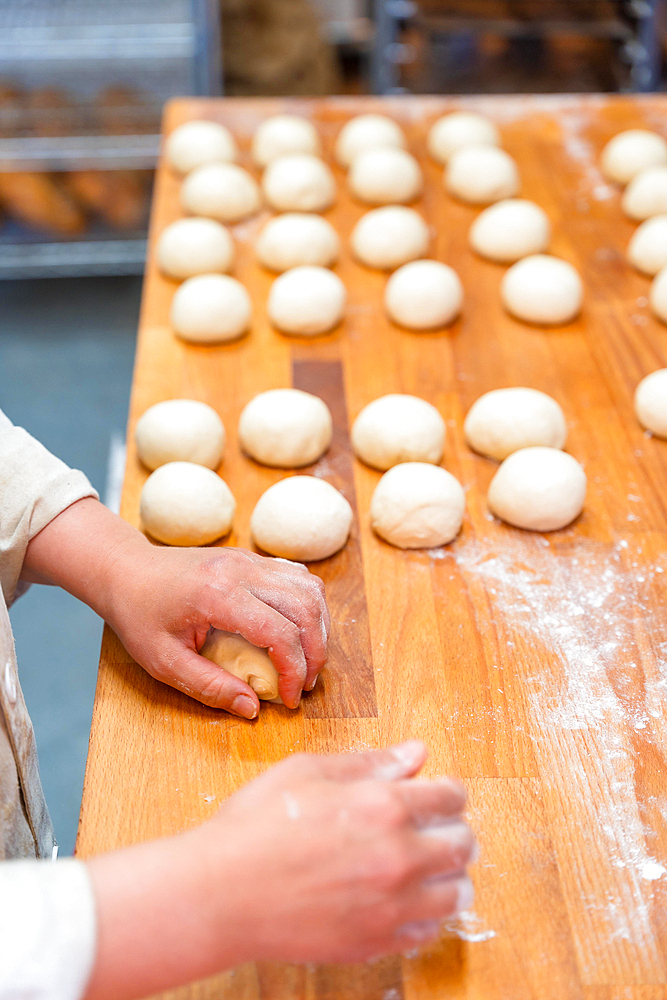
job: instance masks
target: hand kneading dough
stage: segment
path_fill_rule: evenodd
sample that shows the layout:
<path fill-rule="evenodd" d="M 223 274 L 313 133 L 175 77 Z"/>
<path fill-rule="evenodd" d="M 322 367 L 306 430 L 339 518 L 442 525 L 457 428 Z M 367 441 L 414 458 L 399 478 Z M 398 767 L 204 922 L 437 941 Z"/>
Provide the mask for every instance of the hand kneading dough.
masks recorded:
<path fill-rule="evenodd" d="M 463 299 L 463 290 L 459 277 L 451 267 L 434 260 L 418 260 L 404 265 L 394 272 L 387 282 L 384 299 L 386 311 L 393 321 L 407 328 L 415 330 L 425 330 L 439 328 L 451 323 L 460 312 Z"/>
<path fill-rule="evenodd" d="M 236 502 L 227 484 L 214 472 L 198 464 L 177 461 L 163 465 L 151 473 L 143 487 L 140 503 L 140 516 L 144 529 L 154 538 L 167 544 L 179 546 L 196 546 L 208 544 L 228 533 L 231 527 L 236 507 Z"/>
<path fill-rule="evenodd" d="M 165 227 L 159 238 L 157 246 L 157 258 L 160 269 L 167 276 L 181 280 L 204 273 L 227 272 L 233 262 L 234 248 L 232 237 L 224 226 L 212 219 L 202 218 L 182 218 Z"/>
<path fill-rule="evenodd" d="M 645 428 L 661 438 L 667 438 L 667 369 L 663 368 L 655 371 L 646 376 L 639 384 L 635 392 L 634 401 L 635 412 L 639 421 Z"/>
<path fill-rule="evenodd" d="M 183 461 L 198 464 L 215 470 L 222 460 L 226 436 L 222 420 L 213 408 L 199 401 L 184 399 L 172 399 L 160 402 L 147 409 L 138 420 L 135 430 L 135 439 L 138 456 L 144 465 L 152 470 L 170 462 Z"/>
<path fill-rule="evenodd" d="M 490 509 L 497 517 L 517 527 L 540 532 L 558 530 L 572 522 L 582 511 L 586 493 L 587 480 L 583 467 L 570 455 L 557 449 L 541 447 L 530 447 L 515 452 L 502 463 L 490 484 L 487 500 Z"/>
<path fill-rule="evenodd" d="M 267 650 L 253 645 L 239 634 L 214 629 L 209 633 L 199 653 L 250 686 L 260 699 L 282 704 L 279 694 L 279 675 L 270 658 Z"/>
<path fill-rule="evenodd" d="M 180 173 L 185 174 L 202 165 L 217 161 L 234 161 L 237 156 L 237 147 L 231 132 L 223 126 L 211 121 L 195 120 L 179 126 L 170 133 L 165 143 L 165 153 L 170 166 Z"/>
<path fill-rule="evenodd" d="M 288 114 L 278 114 L 267 119 L 257 128 L 252 141 L 252 156 L 257 165 L 264 168 L 272 161 L 281 156 L 296 153 L 320 154 L 320 141 L 317 131 L 311 121 L 299 116 Z"/>
<path fill-rule="evenodd" d="M 415 210 L 402 206 L 387 206 L 367 212 L 357 223 L 351 235 L 351 247 L 356 258 L 367 266 L 385 270 L 391 270 L 410 261 L 424 256 L 427 252 L 430 238 L 429 228 L 423 218 Z"/>
<path fill-rule="evenodd" d="M 410 462 L 394 466 L 382 476 L 375 489 L 371 500 L 370 511 L 371 524 L 375 532 L 391 544 L 402 549 L 415 548 L 431 548 L 446 544 L 457 535 L 461 527 L 465 506 L 465 495 L 460 483 L 447 471 L 437 466 L 418 462 Z"/>
<path fill-rule="evenodd" d="M 632 236 L 628 245 L 627 255 L 630 262 L 641 272 L 651 276 L 655 274 L 667 265 L 667 213 L 651 217 L 639 225 Z"/>
<path fill-rule="evenodd" d="M 654 314 L 665 323 L 667 323 L 667 267 L 663 267 L 655 276 L 652 281 L 649 296 L 649 300 L 651 308 Z"/>
<path fill-rule="evenodd" d="M 493 390 L 479 397 L 469 410 L 464 423 L 464 431 L 467 443 L 474 451 L 491 458 L 501 461 L 514 452 L 527 447 L 540 446 L 562 449 L 567 438 L 567 426 L 562 409 L 554 399 L 543 392 L 531 388 L 513 387 Z"/>
<path fill-rule="evenodd" d="M 180 198 L 182 207 L 192 215 L 210 217 L 226 223 L 234 223 L 246 218 L 258 211 L 261 206 L 261 198 L 259 188 L 255 180 L 246 170 L 232 163 L 211 163 L 198 168 L 188 175 L 181 185 Z"/>
<path fill-rule="evenodd" d="M 583 288 L 580 276 L 574 267 L 566 261 L 552 256 L 537 254 L 522 259 L 509 268 L 501 281 L 501 295 L 504 306 L 515 317 L 526 322 L 549 325 L 560 325 L 569 322 L 580 312 L 583 298 Z"/>
<path fill-rule="evenodd" d="M 240 444 L 246 453 L 262 464 L 274 467 L 295 468 L 313 463 L 330 447 L 333 431 L 331 414 L 326 404 L 317 396 L 293 388 L 283 388 L 265 391 L 254 397 L 244 408 L 240 416 L 238 431 Z"/>
<path fill-rule="evenodd" d="M 621 203 L 622 208 L 626 215 L 635 220 L 642 221 L 658 214 L 667 213 L 667 166 L 659 166 L 645 169 L 635 176 L 624 192 Z"/>
<path fill-rule="evenodd" d="M 385 116 L 377 114 L 363 114 L 350 119 L 343 127 L 338 135 L 335 147 L 335 155 L 338 162 L 345 167 L 349 167 L 357 155 L 369 149 L 391 147 L 403 149 L 406 145 L 405 135 L 399 125 L 393 120 Z"/>
<path fill-rule="evenodd" d="M 445 170 L 444 181 L 446 189 L 453 195 L 464 201 L 474 204 L 485 204 L 512 197 L 518 193 L 520 188 L 520 178 L 516 164 L 512 157 L 503 150 L 493 146 L 478 146 L 466 146 L 452 155 Z"/>
<path fill-rule="evenodd" d="M 551 226 L 546 213 L 535 203 L 522 199 L 507 199 L 490 206 L 482 211 L 472 225 L 469 234 L 470 245 L 479 255 L 494 261 L 504 263 L 512 263 L 526 256 L 547 250 L 551 235 Z"/>
<path fill-rule="evenodd" d="M 494 123 L 480 114 L 465 112 L 453 112 L 438 119 L 429 130 L 427 140 L 428 149 L 432 157 L 442 165 L 446 164 L 454 152 L 469 145 L 500 145 L 500 134 Z"/>
<path fill-rule="evenodd" d="M 438 465 L 443 455 L 445 436 L 445 423 L 437 409 L 421 398 L 405 394 L 388 394 L 373 401 L 362 409 L 353 424 L 351 432 L 351 442 L 356 455 L 368 465 L 383 471 L 401 463 L 410 462 L 426 462 Z"/>
<path fill-rule="evenodd" d="M 622 132 L 613 137 L 603 148 L 600 164 L 602 172 L 607 179 L 626 184 L 645 168 L 667 164 L 667 144 L 661 136 L 654 132 L 641 129 L 630 129 Z"/>
<path fill-rule="evenodd" d="M 378 205 L 402 203 L 413 201 L 421 192 L 423 184 L 422 171 L 415 157 L 404 149 L 387 147 L 368 150 L 359 154 L 353 161 L 348 176 L 348 183 L 351 193 L 359 199 L 369 204 Z"/>
<path fill-rule="evenodd" d="M 263 173 L 262 186 L 266 200 L 275 211 L 317 212 L 325 210 L 333 204 L 336 196 L 336 184 L 334 176 L 327 164 L 319 158 L 310 154 L 291 154 L 272 161 Z"/>
<path fill-rule="evenodd" d="M 184 340 L 201 343 L 213 343 L 234 340 L 246 332 L 250 324 L 252 309 L 250 297 L 244 286 L 237 280 L 227 275 L 205 274 L 187 279 L 175 292 L 172 302 L 170 318 L 175 333 Z"/>
<path fill-rule="evenodd" d="M 267 268 L 279 272 L 303 265 L 332 266 L 338 259 L 340 248 L 340 242 L 337 232 L 329 222 L 317 214 L 307 213 L 285 213 L 270 220 L 259 235 L 255 248 L 258 259 Z"/>
<path fill-rule="evenodd" d="M 352 508 L 342 494 L 327 482 L 310 476 L 295 476 L 280 481 L 269 488 L 259 499 L 252 514 L 250 524 L 252 536 L 258 547 L 273 555 L 293 560 L 308 562 L 328 558 L 344 546 L 349 534 L 353 517 Z"/>
<path fill-rule="evenodd" d="M 273 325 L 283 332 L 303 336 L 313 336 L 329 331 L 341 321 L 346 303 L 346 289 L 341 279 L 326 268 L 314 266 L 302 266 L 285 272 L 273 282 L 269 295 L 267 306 L 269 318 Z"/>

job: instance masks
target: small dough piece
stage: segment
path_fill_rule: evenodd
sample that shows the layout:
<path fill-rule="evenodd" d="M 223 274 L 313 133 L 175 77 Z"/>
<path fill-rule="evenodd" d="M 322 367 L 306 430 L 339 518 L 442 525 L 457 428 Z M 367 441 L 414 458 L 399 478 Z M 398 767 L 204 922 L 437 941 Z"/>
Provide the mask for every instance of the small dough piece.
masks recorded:
<path fill-rule="evenodd" d="M 464 147 L 452 155 L 445 170 L 444 181 L 447 191 L 459 199 L 472 204 L 487 204 L 515 196 L 520 191 L 520 178 L 517 166 L 512 157 L 503 150 L 494 146 L 477 145 Z"/>
<path fill-rule="evenodd" d="M 259 188 L 253 177 L 244 169 L 232 163 L 211 163 L 195 169 L 186 177 L 181 186 L 180 198 L 182 207 L 192 215 L 209 217 L 225 223 L 235 223 L 258 212 L 261 206 L 261 197 Z"/>
<path fill-rule="evenodd" d="M 453 112 L 441 117 L 430 127 L 427 138 L 428 151 L 435 160 L 445 166 L 455 151 L 468 146 L 488 145 L 500 146 L 500 134 L 494 123 L 484 116 L 477 113 L 467 112 Z"/>
<path fill-rule="evenodd" d="M 569 322 L 580 312 L 583 299 L 583 285 L 577 270 L 569 263 L 559 258 L 547 255 L 537 254 L 523 258 L 508 269 L 501 282 L 501 295 L 504 306 L 515 317 L 526 322 L 549 325 L 560 325 Z"/>
<path fill-rule="evenodd" d="M 236 339 L 247 331 L 251 322 L 252 308 L 250 297 L 244 286 L 237 280 L 227 275 L 203 274 L 187 279 L 175 292 L 172 302 L 170 317 L 173 330 L 182 339 L 199 343 L 225 342 Z"/>
<path fill-rule="evenodd" d="M 371 526 L 377 534 L 391 544 L 401 549 L 431 548 L 447 544 L 457 535 L 461 528 L 465 507 L 465 495 L 462 486 L 450 473 L 438 466 L 419 462 L 409 462 L 394 466 L 382 476 L 373 493 L 370 508 Z"/>
<path fill-rule="evenodd" d="M 215 122 L 203 120 L 193 120 L 185 123 L 175 128 L 167 138 L 165 145 L 165 155 L 171 167 L 181 174 L 186 174 L 200 166 L 212 162 L 230 162 L 236 160 L 238 153 L 236 143 L 230 131 L 225 127 Z"/>
<path fill-rule="evenodd" d="M 135 439 L 139 460 L 152 471 L 169 462 L 182 461 L 198 464 L 214 470 L 219 466 L 222 459 L 226 437 L 224 425 L 216 411 L 204 402 L 187 399 L 173 399 L 160 402 L 148 408 L 136 422 Z"/>
<path fill-rule="evenodd" d="M 255 248 L 258 259 L 267 268 L 279 272 L 302 265 L 332 266 L 338 260 L 340 249 L 340 240 L 334 227 L 325 219 L 315 213 L 286 213 L 275 217 L 268 222 L 259 235 Z"/>
<path fill-rule="evenodd" d="M 392 274 L 386 285 L 384 299 L 385 308 L 389 316 L 395 323 L 414 330 L 427 330 L 441 328 L 451 323 L 460 312 L 463 300 L 463 290 L 460 279 L 454 270 L 446 264 L 432 260 L 416 260 L 402 266 Z"/>
<path fill-rule="evenodd" d="M 652 217 L 641 223 L 635 231 L 629 242 L 627 251 L 628 261 L 641 272 L 650 276 L 654 275 L 667 265 L 667 214 L 660 214 Z"/>
<path fill-rule="evenodd" d="M 268 297 L 267 310 L 271 323 L 282 332 L 302 336 L 315 336 L 333 329 L 343 318 L 347 295 L 344 284 L 338 276 L 326 268 L 315 266 L 303 266 L 290 269 L 274 280 Z"/>
<path fill-rule="evenodd" d="M 341 549 L 346 543 L 353 520 L 352 508 L 343 495 L 326 481 L 310 476 L 294 476 L 282 480 L 267 489 L 257 502 L 250 519 L 251 534 L 258 547 L 273 555 L 297 561 L 310 562 L 327 558 Z"/>
<path fill-rule="evenodd" d="M 143 527 L 156 540 L 175 546 L 198 546 L 210 543 L 227 534 L 231 528 L 236 506 L 236 502 L 227 484 L 213 471 L 198 464 L 178 461 L 164 464 L 150 474 L 143 487 L 140 503 L 140 515 Z"/>
<path fill-rule="evenodd" d="M 655 371 L 643 378 L 636 388 L 634 399 L 634 406 L 636 415 L 642 426 L 658 437 L 667 438 L 667 367 Z"/>
<path fill-rule="evenodd" d="M 316 462 L 330 446 L 333 433 L 332 417 L 328 407 L 319 397 L 303 391 L 291 388 L 280 388 L 263 392 L 254 397 L 244 408 L 240 416 L 238 431 L 239 441 L 244 451 L 258 462 L 268 466 L 282 468 L 297 468 Z"/>
<path fill-rule="evenodd" d="M 544 446 L 559 449 L 564 447 L 567 436 L 567 427 L 564 414 L 559 404 L 550 396 L 538 390 L 524 387 L 494 389 L 480 396 L 471 407 L 465 419 L 464 430 L 467 443 L 475 451 L 490 458 L 501 461 L 517 450 L 533 446 Z"/>
<path fill-rule="evenodd" d="M 661 269 L 655 276 L 652 282 L 649 295 L 649 303 L 654 314 L 665 323 L 667 323 L 667 266 Z"/>
<path fill-rule="evenodd" d="M 667 166 L 648 167 L 635 176 L 628 185 L 622 197 L 621 206 L 626 215 L 636 221 L 642 221 L 659 214 L 667 213 Z"/>
<path fill-rule="evenodd" d="M 570 455 L 558 449 L 542 447 L 530 447 L 514 452 L 502 463 L 491 482 L 487 498 L 489 509 L 498 517 L 516 527 L 539 532 L 559 530 L 572 522 L 582 511 L 586 495 L 587 479 L 582 466 Z"/>
<path fill-rule="evenodd" d="M 253 137 L 251 151 L 254 162 L 263 169 L 271 162 L 281 156 L 296 153 L 321 154 L 321 145 L 317 131 L 311 120 L 291 114 L 277 114 L 267 119 L 259 125 Z"/>
<path fill-rule="evenodd" d="M 607 179 L 622 184 L 626 184 L 647 167 L 659 166 L 667 164 L 667 142 L 657 133 L 642 129 L 630 129 L 617 134 L 603 147 L 600 163 L 602 172 Z"/>
<path fill-rule="evenodd" d="M 422 257 L 427 253 L 430 240 L 430 232 L 427 223 L 415 210 L 402 206 L 385 206 L 368 212 L 359 219 L 351 234 L 351 248 L 356 258 L 367 266 L 384 270 L 392 270 L 412 260 Z"/>
<path fill-rule="evenodd" d="M 200 650 L 200 655 L 205 657 L 250 686 L 260 699 L 282 704 L 279 694 L 279 675 L 269 656 L 267 649 L 255 646 L 239 634 L 212 628 Z"/>
<path fill-rule="evenodd" d="M 388 394 L 374 400 L 362 409 L 353 423 L 351 431 L 351 442 L 356 455 L 365 463 L 383 472 L 396 464 L 414 462 L 438 464 L 443 454 L 446 430 L 443 418 L 433 405 L 418 397 L 405 394 Z"/>
<path fill-rule="evenodd" d="M 545 251 L 548 247 L 551 236 L 551 226 L 547 215 L 536 203 L 523 199 L 507 199 L 495 203 L 483 210 L 471 226 L 469 234 L 469 242 L 472 248 L 483 257 L 501 263 L 512 263 L 524 257 Z"/>
<path fill-rule="evenodd" d="M 348 183 L 351 193 L 363 202 L 374 205 L 405 203 L 412 201 L 420 195 L 423 185 L 422 171 L 415 157 L 404 149 L 387 147 L 363 151 L 353 160 L 348 176 Z"/>
<path fill-rule="evenodd" d="M 349 168 L 356 156 L 365 151 L 370 149 L 391 147 L 396 148 L 405 148 L 407 144 L 405 136 L 401 128 L 394 120 L 383 115 L 370 113 L 356 116 L 348 121 L 339 132 L 335 147 L 335 157 L 340 165 Z"/>
<path fill-rule="evenodd" d="M 327 164 L 320 158 L 310 154 L 301 153 L 283 156 L 272 161 L 263 173 L 262 186 L 266 200 L 273 209 L 280 212 L 316 212 L 323 211 L 332 205 L 336 196 L 336 184 L 334 176 Z"/>
<path fill-rule="evenodd" d="M 181 218 L 165 228 L 159 237 L 156 250 L 158 264 L 163 274 L 181 280 L 203 273 L 225 272 L 230 269 L 234 255 L 234 246 L 232 238 L 227 229 L 214 219 L 202 218 Z"/>

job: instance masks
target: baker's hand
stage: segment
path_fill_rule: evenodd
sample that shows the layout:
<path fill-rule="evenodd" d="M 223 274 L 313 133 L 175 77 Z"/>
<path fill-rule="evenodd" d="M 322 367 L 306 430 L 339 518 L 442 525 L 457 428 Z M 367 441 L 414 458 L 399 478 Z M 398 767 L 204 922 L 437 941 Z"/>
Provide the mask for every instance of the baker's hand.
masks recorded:
<path fill-rule="evenodd" d="M 260 556 L 240 548 L 185 549 L 163 548 L 147 545 L 135 559 L 133 578 L 129 581 L 126 559 L 118 560 L 118 576 L 106 617 L 130 654 L 152 675 L 210 706 L 223 709 L 250 719 L 259 713 L 259 699 L 249 685 L 198 654 L 211 626 L 239 634 L 255 645 L 266 648 L 280 676 L 279 689 L 283 703 L 292 709 L 298 705 L 302 689 L 311 690 L 327 658 L 329 619 L 322 582 L 301 564 Z"/>

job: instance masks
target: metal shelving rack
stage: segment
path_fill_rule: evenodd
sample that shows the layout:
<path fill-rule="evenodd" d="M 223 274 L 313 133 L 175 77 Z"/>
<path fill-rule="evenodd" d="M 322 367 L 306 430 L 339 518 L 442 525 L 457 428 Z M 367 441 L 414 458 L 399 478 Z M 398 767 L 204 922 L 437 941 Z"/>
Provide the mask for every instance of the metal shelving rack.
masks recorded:
<path fill-rule="evenodd" d="M 39 129 L 39 119 L 49 112 L 11 108 L 0 109 L 0 172 L 153 169 L 158 154 L 161 108 L 171 96 L 187 94 L 220 94 L 222 85 L 219 10 L 216 0 L 14 0 L 0 5 L 0 80 L 29 91 L 44 87 L 74 95 L 75 105 L 66 134 L 50 134 L 53 128 Z M 0 277 L 134 273 L 143 270 L 146 246 L 146 232 L 133 232 L 124 237 L 95 223 L 81 239 L 49 240 L 11 221 L 0 229 Z M 92 112 L 96 96 L 105 88 L 131 88 L 142 97 L 138 103 L 112 109 L 120 128 L 101 130 Z"/>

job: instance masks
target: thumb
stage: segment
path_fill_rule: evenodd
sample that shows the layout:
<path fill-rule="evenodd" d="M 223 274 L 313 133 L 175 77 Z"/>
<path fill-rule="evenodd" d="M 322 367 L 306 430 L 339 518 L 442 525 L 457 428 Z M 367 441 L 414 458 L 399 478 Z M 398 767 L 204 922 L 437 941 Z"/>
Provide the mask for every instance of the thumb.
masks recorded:
<path fill-rule="evenodd" d="M 248 719 L 254 719 L 259 713 L 259 703 L 256 693 L 243 681 L 206 658 L 187 647 L 182 646 L 170 661 L 169 670 L 160 673 L 157 678 L 208 706 L 218 709 L 222 709 Z"/>
<path fill-rule="evenodd" d="M 382 781 L 396 781 L 414 776 L 422 767 L 427 757 L 427 749 L 422 741 L 412 740 L 381 750 L 374 750 L 357 753 L 316 757 L 312 758 L 322 776 L 330 780 L 347 781 L 366 779 Z"/>

